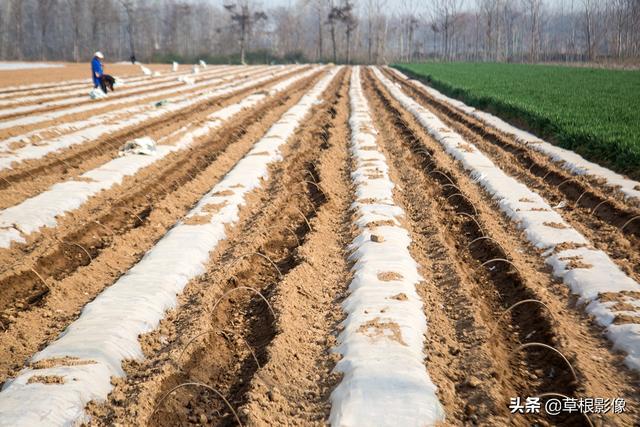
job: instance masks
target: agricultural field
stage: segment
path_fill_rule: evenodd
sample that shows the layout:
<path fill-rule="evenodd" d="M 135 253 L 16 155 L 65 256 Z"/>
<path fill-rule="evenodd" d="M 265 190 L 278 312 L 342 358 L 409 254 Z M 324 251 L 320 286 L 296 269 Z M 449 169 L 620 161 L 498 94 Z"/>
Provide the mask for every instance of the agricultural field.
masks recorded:
<path fill-rule="evenodd" d="M 54 69 L 65 78 L 50 79 L 46 68 L 0 71 L 12 77 L 0 92 L 0 426 L 114 426 L 245 425 L 420 426 L 639 425 L 640 419 L 640 183 L 604 167 L 622 155 L 587 159 L 437 90 L 466 80 L 468 68 L 411 68 L 434 74 L 432 87 L 390 67 L 321 65 L 235 66 L 150 65 L 151 73 L 122 63 L 117 88 L 102 99 L 89 99 L 89 80 L 71 65 Z M 542 117 L 558 116 L 559 136 L 571 112 L 552 113 L 551 87 L 532 79 L 529 94 L 512 102 L 469 79 L 468 93 L 493 111 L 501 101 L 515 109 L 534 104 Z M 635 87 L 619 96 L 627 118 L 617 134 L 609 132 L 614 122 L 578 127 L 594 137 L 591 154 L 603 149 L 603 135 L 628 135 L 636 127 L 630 94 Z M 619 111 L 610 98 L 622 83 L 611 83 L 599 110 Z M 587 70 L 582 81 L 599 82 L 589 93 L 606 92 L 604 78 Z M 588 121 L 597 113 L 582 104 L 581 118 Z M 549 401 L 563 404 L 558 414 L 550 411 Z M 498 104 L 485 101 L 493 93 Z"/>
<path fill-rule="evenodd" d="M 640 179 L 640 82 L 640 71 L 630 71 L 539 65 L 484 63 L 427 63 L 402 65 L 397 67 L 428 83 L 445 94 L 461 100 L 469 105 L 496 113 L 500 117 L 519 126 L 523 126 L 535 133 L 564 148 L 572 150 L 590 160 L 610 167 L 635 179 Z"/>

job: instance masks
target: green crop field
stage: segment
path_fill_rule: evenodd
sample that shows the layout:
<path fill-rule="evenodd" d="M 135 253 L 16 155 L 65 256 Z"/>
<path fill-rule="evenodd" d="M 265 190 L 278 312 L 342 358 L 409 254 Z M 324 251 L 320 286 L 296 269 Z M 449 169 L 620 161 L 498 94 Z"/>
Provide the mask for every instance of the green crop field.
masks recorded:
<path fill-rule="evenodd" d="M 538 65 L 479 63 L 426 63 L 396 65 L 398 69 L 424 81 L 442 92 L 476 107 L 490 111 L 508 121 L 525 128 L 555 144 L 575 151 L 590 160 L 626 174 L 635 179 L 640 179 L 640 72 Z"/>

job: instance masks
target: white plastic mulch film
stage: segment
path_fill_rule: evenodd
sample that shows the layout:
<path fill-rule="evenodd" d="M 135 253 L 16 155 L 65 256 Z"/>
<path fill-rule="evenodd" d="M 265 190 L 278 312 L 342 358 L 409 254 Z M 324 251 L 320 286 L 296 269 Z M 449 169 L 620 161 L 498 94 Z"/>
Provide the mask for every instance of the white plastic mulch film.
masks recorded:
<path fill-rule="evenodd" d="M 119 155 L 152 155 L 156 154 L 156 142 L 152 138 L 148 137 L 140 137 L 142 138 L 137 138 L 130 141 L 126 142 L 119 152 Z"/>
<path fill-rule="evenodd" d="M 427 322 L 416 286 L 422 280 L 417 265 L 408 250 L 412 239 L 398 221 L 405 213 L 393 202 L 394 183 L 389 179 L 387 161 L 376 145 L 377 133 L 361 86 L 360 69 L 355 67 L 351 77 L 350 97 L 351 113 L 349 122 L 351 130 L 351 152 L 356 165 L 351 177 L 356 185 L 355 220 L 359 233 L 349 248 L 353 262 L 353 279 L 349 286 L 349 296 L 343 303 L 343 309 L 347 313 L 336 349 L 342 356 L 335 369 L 343 374 L 342 381 L 332 393 L 330 422 L 332 426 L 427 426 L 444 420 L 444 413 L 436 394 L 436 388 L 425 369 L 423 349 Z"/>

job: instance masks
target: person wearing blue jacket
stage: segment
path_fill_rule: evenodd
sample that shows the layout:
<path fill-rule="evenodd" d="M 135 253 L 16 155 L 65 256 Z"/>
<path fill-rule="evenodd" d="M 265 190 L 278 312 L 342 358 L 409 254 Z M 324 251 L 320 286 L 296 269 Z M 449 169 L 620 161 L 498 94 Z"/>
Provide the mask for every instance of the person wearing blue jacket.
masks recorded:
<path fill-rule="evenodd" d="M 92 73 L 92 78 L 94 85 L 94 89 L 101 85 L 102 78 L 104 73 L 103 71 L 102 60 L 104 59 L 104 55 L 98 50 L 94 55 L 91 63 Z"/>

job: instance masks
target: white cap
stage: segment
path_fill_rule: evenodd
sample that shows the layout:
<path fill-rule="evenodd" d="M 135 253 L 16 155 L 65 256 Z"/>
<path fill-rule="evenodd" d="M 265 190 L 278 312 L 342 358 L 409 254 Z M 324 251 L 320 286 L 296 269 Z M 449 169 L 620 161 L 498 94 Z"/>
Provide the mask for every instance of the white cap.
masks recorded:
<path fill-rule="evenodd" d="M 95 52 L 94 56 L 100 58 L 100 59 L 104 59 L 104 54 L 103 56 L 102 52 L 98 51 L 96 52 Z"/>

